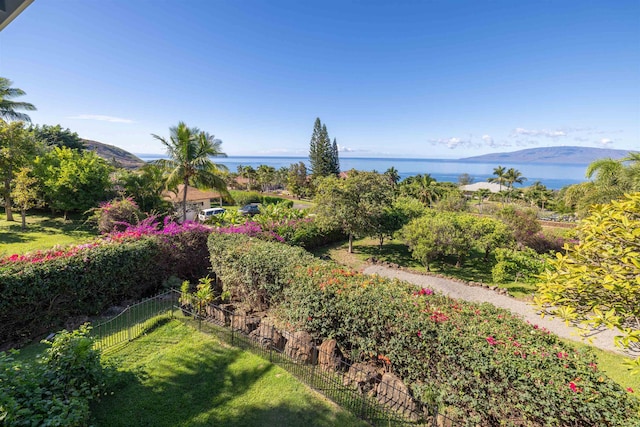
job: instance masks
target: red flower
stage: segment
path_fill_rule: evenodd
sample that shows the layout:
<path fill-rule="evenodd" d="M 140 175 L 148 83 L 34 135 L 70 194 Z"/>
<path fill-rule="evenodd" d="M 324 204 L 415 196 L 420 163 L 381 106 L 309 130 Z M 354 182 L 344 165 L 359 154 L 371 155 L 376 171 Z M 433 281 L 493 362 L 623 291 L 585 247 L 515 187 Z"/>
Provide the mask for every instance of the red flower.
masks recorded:
<path fill-rule="evenodd" d="M 629 387 L 625 390 L 630 393 L 634 393 L 634 390 L 630 387 Z"/>
<path fill-rule="evenodd" d="M 421 332 L 422 331 L 418 330 L 417 335 L 419 337 L 421 337 Z"/>
<path fill-rule="evenodd" d="M 578 390 L 577 386 L 576 385 L 572 380 L 569 384 L 569 388 L 574 392 L 577 392 Z"/>
<path fill-rule="evenodd" d="M 490 336 L 486 338 L 486 341 L 491 345 L 496 345 L 497 343 L 497 341 L 493 338 L 495 337 Z"/>

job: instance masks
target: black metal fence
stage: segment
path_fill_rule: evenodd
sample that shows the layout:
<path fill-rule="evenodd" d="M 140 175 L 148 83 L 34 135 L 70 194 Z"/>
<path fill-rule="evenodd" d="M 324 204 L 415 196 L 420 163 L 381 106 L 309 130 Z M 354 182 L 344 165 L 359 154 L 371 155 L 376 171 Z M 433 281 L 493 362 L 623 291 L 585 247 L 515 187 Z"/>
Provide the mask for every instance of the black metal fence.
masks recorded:
<path fill-rule="evenodd" d="M 437 406 L 424 405 L 416 401 L 401 380 L 382 367 L 377 368 L 364 363 L 350 363 L 343 357 L 333 340 L 325 340 L 320 346 L 305 332 L 291 333 L 277 328 L 259 317 L 237 313 L 219 305 L 208 305 L 203 312 L 197 313 L 191 308 L 179 307 L 178 300 L 180 293 L 176 291 L 170 291 L 129 306 L 114 318 L 93 327 L 92 333 L 96 338 L 96 347 L 104 351 L 116 348 L 127 343 L 154 327 L 155 323 L 161 320 L 158 316 L 164 313 L 172 317 L 180 310 L 185 316 L 174 316 L 193 325 L 203 332 L 214 335 L 222 341 L 258 355 L 283 368 L 303 382 L 324 395 L 345 409 L 374 426 L 399 426 L 452 427 L 463 426 L 462 422 L 455 422 L 444 414 L 440 413 Z"/>
<path fill-rule="evenodd" d="M 103 351 L 112 349 L 127 343 L 136 338 L 153 327 L 158 320 L 158 316 L 164 313 L 172 313 L 178 305 L 178 300 L 179 294 L 174 291 L 168 291 L 164 293 L 128 306 L 120 313 L 106 321 L 93 325 L 91 333 L 95 340 L 94 346 Z"/>

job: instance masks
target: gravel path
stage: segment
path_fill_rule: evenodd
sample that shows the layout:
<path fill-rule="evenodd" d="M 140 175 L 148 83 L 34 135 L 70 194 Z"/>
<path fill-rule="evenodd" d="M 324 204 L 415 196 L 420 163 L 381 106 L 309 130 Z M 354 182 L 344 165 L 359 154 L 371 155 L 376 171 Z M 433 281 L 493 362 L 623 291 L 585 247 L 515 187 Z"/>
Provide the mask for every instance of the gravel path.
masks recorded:
<path fill-rule="evenodd" d="M 395 278 L 412 283 L 421 287 L 427 287 L 455 298 L 475 302 L 487 302 L 499 307 L 507 309 L 513 313 L 520 315 L 531 323 L 536 324 L 547 329 L 561 337 L 581 342 L 578 329 L 567 325 L 562 320 L 547 316 L 541 317 L 533 306 L 526 302 L 517 300 L 511 297 L 499 294 L 486 288 L 468 286 L 459 282 L 442 278 L 410 272 L 378 265 L 370 265 L 364 269 L 364 273 L 377 275 L 389 278 Z M 621 354 L 625 354 L 621 349 L 615 346 L 614 341 L 615 331 L 607 329 L 590 334 L 591 344 L 599 348 Z"/>

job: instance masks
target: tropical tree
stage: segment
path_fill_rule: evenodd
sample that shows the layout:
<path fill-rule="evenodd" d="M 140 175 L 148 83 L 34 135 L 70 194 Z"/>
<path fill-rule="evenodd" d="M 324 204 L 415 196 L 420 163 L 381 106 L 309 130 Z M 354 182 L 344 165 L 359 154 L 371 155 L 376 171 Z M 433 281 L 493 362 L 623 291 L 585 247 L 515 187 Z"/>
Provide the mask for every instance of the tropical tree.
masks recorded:
<path fill-rule="evenodd" d="M 222 194 L 228 196 L 226 184 L 221 175 L 222 171 L 227 171 L 226 166 L 212 162 L 210 157 L 226 157 L 225 153 L 221 151 L 221 141 L 214 139 L 213 135 L 194 127 L 190 128 L 182 121 L 176 126 L 170 128 L 170 135 L 168 139 L 154 134 L 152 136 L 164 145 L 169 158 L 156 160 L 155 163 L 167 171 L 165 187 L 169 189 L 175 189 L 180 184 L 184 184 L 184 189 L 182 206 L 183 212 L 183 221 L 186 221 L 188 185 L 199 187 L 214 188 Z"/>
<path fill-rule="evenodd" d="M 262 164 L 257 168 L 256 172 L 257 176 L 257 180 L 263 192 L 268 191 L 274 185 L 274 181 L 276 176 L 276 171 L 274 167 Z"/>
<path fill-rule="evenodd" d="M 31 130 L 32 130 L 36 139 L 43 142 L 48 147 L 58 146 L 59 147 L 67 147 L 73 149 L 84 149 L 84 143 L 77 133 L 72 131 L 68 128 L 64 129 L 59 124 L 54 126 L 45 125 L 39 126 L 40 125 L 32 126 Z"/>
<path fill-rule="evenodd" d="M 13 202 L 21 212 L 21 226 L 22 230 L 26 230 L 26 211 L 31 208 L 37 205 L 38 199 L 37 179 L 32 176 L 32 169 L 28 167 L 22 167 L 15 175 L 13 188 L 11 194 Z"/>
<path fill-rule="evenodd" d="M 391 167 L 387 169 L 384 173 L 389 179 L 391 183 L 395 186 L 397 185 L 400 180 L 400 176 L 398 171 L 395 167 L 391 166 Z"/>
<path fill-rule="evenodd" d="M 515 184 L 522 184 L 526 179 L 519 170 L 513 168 L 509 168 L 506 173 L 505 176 L 506 181 L 508 188 L 512 189 L 513 188 Z"/>
<path fill-rule="evenodd" d="M 45 201 L 53 210 L 62 211 L 66 221 L 68 212 L 84 212 L 111 198 L 113 194 L 110 176 L 112 168 L 107 162 L 92 151 L 83 151 L 73 150 L 66 147 L 55 147 L 54 149 L 35 159 L 34 166 L 34 174 L 38 179 Z"/>
<path fill-rule="evenodd" d="M 580 216 L 585 215 L 592 205 L 606 203 L 620 198 L 626 193 L 640 191 L 640 153 L 632 152 L 626 158 L 615 160 L 610 158 L 600 159 L 593 162 L 587 167 L 586 176 L 590 181 L 569 186 L 562 193 L 564 204 L 576 210 Z"/>
<path fill-rule="evenodd" d="M 0 118 L 9 121 L 19 121 L 30 122 L 31 120 L 27 114 L 16 111 L 17 110 L 35 111 L 36 107 L 32 104 L 25 102 L 14 101 L 11 99 L 25 95 L 24 91 L 20 89 L 11 87 L 12 81 L 6 78 L 0 77 Z"/>
<path fill-rule="evenodd" d="M 155 164 L 147 163 L 138 170 L 121 172 L 118 180 L 123 189 L 123 195 L 133 199 L 141 211 L 149 213 L 153 211 L 160 212 L 165 212 L 168 207 L 166 202 L 162 199 L 162 192 L 165 187 L 164 171 Z"/>
<path fill-rule="evenodd" d="M 2 182 L 2 187 L 0 191 L 0 195 L 4 200 L 5 210 L 7 221 L 13 221 L 11 192 L 12 184 L 16 171 L 20 168 L 27 165 L 35 155 L 37 151 L 37 145 L 33 137 L 32 133 L 25 129 L 23 121 L 16 121 L 8 123 L 0 119 L 0 178 Z"/>
<path fill-rule="evenodd" d="M 247 188 L 246 186 L 247 191 L 251 190 L 254 186 L 257 179 L 257 172 L 252 166 L 248 165 L 249 166 L 238 165 L 237 168 L 238 175 L 247 180 Z"/>
<path fill-rule="evenodd" d="M 577 228 L 579 243 L 565 246 L 566 254 L 558 253 L 556 259 L 551 261 L 536 295 L 535 302 L 547 312 L 564 318 L 569 321 L 581 322 L 583 326 L 589 328 L 603 326 L 617 329 L 621 334 L 616 340 L 616 344 L 626 347 L 637 346 L 640 342 L 640 281 L 640 192 L 635 192 L 622 198 L 603 205 L 594 205 L 589 216 L 583 220 Z"/>
<path fill-rule="evenodd" d="M 502 190 L 502 186 L 506 184 L 507 183 L 506 168 L 502 167 L 503 166 L 499 166 L 495 168 L 494 167 L 493 174 L 495 177 L 488 178 L 487 181 L 493 183 L 498 183 L 499 185 L 499 189 L 500 193 Z"/>
<path fill-rule="evenodd" d="M 552 198 L 553 194 L 551 190 L 547 189 L 547 187 L 539 181 L 535 181 L 533 184 L 524 190 L 524 194 L 525 200 L 529 201 L 532 207 L 535 205 L 540 207 L 543 209 L 545 208 L 545 204 Z"/>
<path fill-rule="evenodd" d="M 287 188 L 290 193 L 299 198 L 308 194 L 308 182 L 307 169 L 305 163 L 301 161 L 302 162 L 291 164 L 288 171 L 287 180 Z"/>
<path fill-rule="evenodd" d="M 483 208 L 482 208 L 484 200 L 490 196 L 491 195 L 491 191 L 489 189 L 485 188 L 479 188 L 475 193 L 475 197 L 479 198 L 478 199 L 478 204 L 480 212 L 481 213 L 483 212 Z"/>
<path fill-rule="evenodd" d="M 350 171 L 346 179 L 342 179 L 332 176 L 320 179 L 315 198 L 316 208 L 315 206 L 316 219 L 320 227 L 324 229 L 340 229 L 349 236 L 349 253 L 353 253 L 353 239 L 355 235 L 367 235 L 376 234 L 376 224 L 382 221 L 381 217 L 385 215 L 386 209 L 391 205 L 393 197 L 393 188 L 387 178 L 379 173 Z"/>

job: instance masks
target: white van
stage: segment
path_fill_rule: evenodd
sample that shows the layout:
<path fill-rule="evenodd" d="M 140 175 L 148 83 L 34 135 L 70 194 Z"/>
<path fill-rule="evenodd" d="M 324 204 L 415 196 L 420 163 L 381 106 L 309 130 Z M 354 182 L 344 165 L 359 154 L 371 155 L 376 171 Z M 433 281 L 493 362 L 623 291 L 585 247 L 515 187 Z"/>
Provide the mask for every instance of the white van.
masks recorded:
<path fill-rule="evenodd" d="M 207 208 L 209 209 L 204 209 L 200 211 L 198 215 L 198 219 L 202 222 L 203 222 L 210 218 L 214 215 L 220 215 L 224 214 L 225 210 L 224 208 Z"/>

